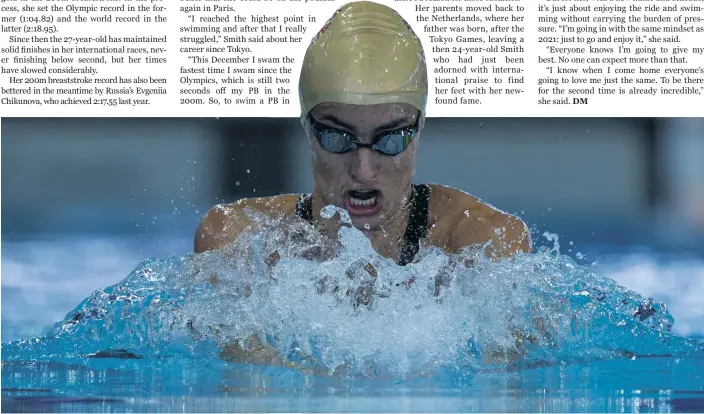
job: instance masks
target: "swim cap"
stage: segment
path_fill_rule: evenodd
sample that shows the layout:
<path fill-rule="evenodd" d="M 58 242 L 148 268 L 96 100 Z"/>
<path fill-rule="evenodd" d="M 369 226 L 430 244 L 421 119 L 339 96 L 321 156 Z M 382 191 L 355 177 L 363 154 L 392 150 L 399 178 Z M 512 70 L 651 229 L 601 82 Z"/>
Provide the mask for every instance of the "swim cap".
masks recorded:
<path fill-rule="evenodd" d="M 369 104 L 394 103 L 407 103 L 424 113 L 427 96 L 427 71 L 424 53 L 419 39 L 399 14 L 387 6 L 367 1 L 347 3 L 337 11 L 313 40 L 305 55 L 299 82 L 299 94 L 302 113 L 306 114 L 320 103 Z"/>

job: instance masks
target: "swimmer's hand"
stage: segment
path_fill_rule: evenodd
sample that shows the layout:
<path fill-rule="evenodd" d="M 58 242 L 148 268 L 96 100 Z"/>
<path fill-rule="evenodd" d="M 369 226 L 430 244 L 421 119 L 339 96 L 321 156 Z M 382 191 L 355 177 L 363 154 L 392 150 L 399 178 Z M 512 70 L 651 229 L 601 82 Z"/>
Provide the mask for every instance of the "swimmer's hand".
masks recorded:
<path fill-rule="evenodd" d="M 449 288 L 456 272 L 460 266 L 466 269 L 470 269 L 474 267 L 474 260 L 463 257 L 453 257 L 452 259 L 442 266 L 434 278 L 434 296 L 439 297 L 443 289 Z"/>
<path fill-rule="evenodd" d="M 375 289 L 377 274 L 376 268 L 366 260 L 361 259 L 352 263 L 347 269 L 345 274 L 348 284 L 343 281 L 342 283 L 326 275 L 320 276 L 314 278 L 315 293 L 322 295 L 327 294 L 337 295 L 341 289 L 345 292 L 343 297 L 355 308 L 363 307 L 370 308 L 373 304 L 374 296 L 378 296 Z M 351 284 L 356 286 L 354 287 L 348 286 Z"/>
<path fill-rule="evenodd" d="M 346 292 L 346 296 L 351 299 L 352 305 L 356 307 L 364 306 L 370 309 L 373 304 L 374 294 L 374 289 L 377 278 L 377 271 L 373 265 L 363 260 L 358 260 L 351 265 L 346 272 L 347 279 L 353 280 L 357 279 L 360 280 L 360 286 L 354 289 L 348 288 Z"/>
<path fill-rule="evenodd" d="M 295 369 L 307 374 L 325 376 L 340 376 L 345 374 L 346 365 L 342 364 L 332 371 L 318 363 L 311 357 L 297 350 L 293 351 L 298 362 L 294 362 L 290 360 L 282 358 L 277 350 L 272 347 L 269 343 L 265 343 L 260 340 L 259 336 L 253 335 L 241 341 L 234 341 L 224 346 L 219 356 L 224 360 L 235 363 L 255 365 L 280 366 Z"/>
<path fill-rule="evenodd" d="M 482 363 L 486 365 L 500 365 L 514 363 L 519 361 L 528 355 L 530 345 L 541 343 L 544 342 L 536 335 L 526 333 L 516 329 L 512 334 L 514 341 L 510 346 L 499 348 L 489 349 L 483 354 Z M 535 321 L 536 325 L 542 322 Z"/>
<path fill-rule="evenodd" d="M 221 352 L 220 357 L 228 361 L 246 364 L 284 366 L 288 364 L 282 359 L 277 351 L 267 343 L 262 343 L 258 336 L 252 336 L 242 341 L 234 341 L 229 343 L 223 347 Z"/>
<path fill-rule="evenodd" d="M 323 262 L 329 260 L 335 256 L 341 247 L 338 234 L 340 224 L 339 215 L 326 220 L 319 226 L 313 226 L 306 222 L 294 217 L 282 217 L 269 231 L 281 233 L 281 238 L 270 246 L 276 250 L 274 256 L 288 256 L 318 262 Z"/>

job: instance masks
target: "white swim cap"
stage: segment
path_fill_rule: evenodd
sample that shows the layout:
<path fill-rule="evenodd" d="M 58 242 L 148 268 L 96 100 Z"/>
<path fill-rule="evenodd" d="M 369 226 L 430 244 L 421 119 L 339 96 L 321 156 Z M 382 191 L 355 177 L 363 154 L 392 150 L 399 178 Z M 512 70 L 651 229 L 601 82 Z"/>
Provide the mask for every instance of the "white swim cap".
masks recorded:
<path fill-rule="evenodd" d="M 299 82 L 299 94 L 302 113 L 306 114 L 320 103 L 369 104 L 392 103 L 406 103 L 424 113 L 428 87 L 426 63 L 423 49 L 419 39 L 401 16 L 388 6 L 368 1 L 359 1 L 344 5 L 337 11 L 313 40 L 305 55 Z"/>

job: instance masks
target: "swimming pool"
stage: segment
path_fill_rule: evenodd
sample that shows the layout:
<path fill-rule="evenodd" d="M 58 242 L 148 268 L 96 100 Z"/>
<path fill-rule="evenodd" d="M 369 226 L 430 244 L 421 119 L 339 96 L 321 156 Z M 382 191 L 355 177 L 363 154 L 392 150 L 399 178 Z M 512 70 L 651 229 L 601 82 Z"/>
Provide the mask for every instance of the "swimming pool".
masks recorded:
<path fill-rule="evenodd" d="M 391 411 L 414 412 L 496 411 L 561 412 L 701 412 L 704 407 L 701 387 L 703 366 L 698 360 L 694 364 L 665 358 L 528 369 L 515 372 L 480 373 L 469 379 L 440 379 L 411 381 L 396 383 L 387 381 L 335 380 L 305 376 L 289 370 L 186 361 L 155 366 L 132 361 L 115 361 L 15 364 L 3 367 L 3 412 L 17 411 L 110 412 L 124 411 L 143 412 L 279 412 L 342 411 L 375 412 Z M 9 387 L 35 389 L 21 391 Z"/>
<path fill-rule="evenodd" d="M 320 343 L 336 344 L 337 350 L 353 354 L 369 344 L 369 354 L 385 365 L 386 374 L 341 376 L 307 375 L 295 369 L 236 364 L 223 361 L 207 349 L 139 358 L 85 358 L 67 354 L 37 359 L 8 355 L 8 341 L 37 336 L 53 326 L 93 292 L 123 280 L 147 256 L 165 257 L 176 251 L 189 251 L 191 240 L 185 237 L 144 241 L 111 237 L 85 237 L 3 242 L 2 273 L 2 332 L 3 336 L 2 411 L 61 412 L 276 411 L 404 411 L 408 412 L 449 411 L 578 411 L 681 412 L 704 411 L 704 360 L 695 353 L 681 353 L 601 358 L 582 345 L 602 343 L 595 337 L 588 343 L 575 345 L 569 358 L 537 360 L 520 365 L 476 366 L 453 369 L 438 368 L 430 375 L 414 372 L 413 363 L 434 365 L 434 360 L 449 361 L 450 353 L 435 349 L 431 353 L 429 343 L 452 347 L 459 336 L 447 335 L 455 325 L 439 326 L 458 305 L 451 296 L 437 309 L 425 303 L 425 314 L 403 306 L 401 300 L 419 300 L 420 296 L 393 297 L 370 317 L 355 315 L 371 330 L 368 338 L 356 326 L 338 327 L 350 321 L 341 313 L 333 320 L 309 318 L 303 323 L 290 313 L 297 309 L 314 309 L 323 302 L 286 300 L 292 291 L 270 291 L 276 302 L 259 301 L 257 306 L 289 324 L 301 323 L 299 330 L 319 328 L 315 333 L 334 331 Z M 699 298 L 704 291 L 704 261 L 697 258 L 663 258 L 647 253 L 599 257 L 598 272 L 647 297 L 666 302 L 675 321 L 673 333 L 696 338 L 704 334 L 704 306 Z M 633 346 L 650 338 L 634 334 L 633 338 L 621 340 Z M 413 316 L 425 315 L 428 320 L 406 319 L 393 311 Z M 503 327 L 499 324 L 478 333 L 485 336 Z M 293 261 L 283 271 L 294 272 L 300 264 Z M 391 352 L 374 353 L 372 348 L 383 346 Z M 457 330 L 461 330 L 471 318 L 458 321 Z M 551 262 L 535 262 L 530 264 L 534 269 Z M 224 310 L 215 300 L 212 312 Z M 485 299 L 501 292 L 485 291 Z M 606 330 L 603 339 L 617 332 Z M 413 359 L 403 353 L 412 348 Z M 636 325 L 628 325 L 631 330 L 642 329 Z"/>

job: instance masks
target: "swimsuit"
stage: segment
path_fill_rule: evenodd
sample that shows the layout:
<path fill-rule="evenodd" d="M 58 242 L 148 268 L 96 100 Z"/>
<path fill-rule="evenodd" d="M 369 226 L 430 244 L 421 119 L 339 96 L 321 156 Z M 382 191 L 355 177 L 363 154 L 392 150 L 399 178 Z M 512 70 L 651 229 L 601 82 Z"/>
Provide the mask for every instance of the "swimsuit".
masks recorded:
<path fill-rule="evenodd" d="M 412 262 L 419 249 L 419 241 L 427 236 L 428 226 L 429 187 L 426 185 L 414 185 L 412 187 L 412 191 L 409 203 L 410 209 L 408 226 L 403 239 L 401 253 L 398 264 L 404 266 Z M 313 224 L 312 195 L 302 195 L 297 202 L 296 209 L 296 216 Z"/>

